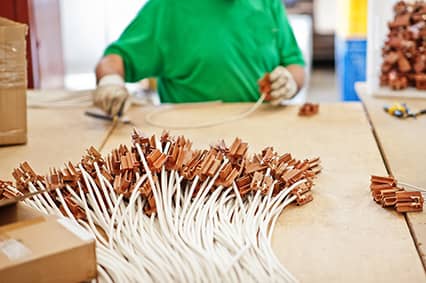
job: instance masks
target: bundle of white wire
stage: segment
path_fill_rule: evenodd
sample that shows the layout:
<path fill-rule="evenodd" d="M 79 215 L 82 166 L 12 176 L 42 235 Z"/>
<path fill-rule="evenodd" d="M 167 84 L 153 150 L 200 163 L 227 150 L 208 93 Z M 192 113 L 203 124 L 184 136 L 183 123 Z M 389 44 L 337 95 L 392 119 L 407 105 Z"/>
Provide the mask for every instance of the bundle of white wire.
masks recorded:
<path fill-rule="evenodd" d="M 182 182 L 183 178 L 175 171 L 166 171 L 164 166 L 155 179 L 148 166 L 140 146 L 136 144 L 137 151 L 143 164 L 146 174 L 137 177 L 137 183 L 128 201 L 114 191 L 113 186 L 101 173 L 99 166 L 95 165 L 99 187 L 88 172 L 80 165 L 87 193 L 82 188 L 83 184 L 78 183 L 79 193 L 67 185 L 63 190 L 56 189 L 54 193 L 42 193 L 25 200 L 26 204 L 47 214 L 55 214 L 61 217 L 65 217 L 54 201 L 53 196 L 59 201 L 65 211 L 66 216 L 89 232 L 95 237 L 100 282 L 298 282 L 277 259 L 271 246 L 272 234 L 275 224 L 283 209 L 297 198 L 289 193 L 294 188 L 307 181 L 303 179 L 273 196 L 273 182 L 268 194 L 263 195 L 260 190 L 250 193 L 242 199 L 235 183 L 229 188 L 219 186 L 210 192 L 218 174 L 201 182 L 197 176 L 192 182 Z M 140 196 L 140 189 L 146 180 L 150 184 L 154 194 L 157 212 L 148 217 L 143 210 L 146 200 Z M 88 221 L 76 219 L 64 199 L 64 194 L 71 195 L 72 200 L 84 209 Z M 43 182 L 29 183 L 30 191 L 46 190 Z M 221 168 L 229 161 L 224 158 Z M 194 193 L 197 186 L 199 190 L 194 198 Z"/>

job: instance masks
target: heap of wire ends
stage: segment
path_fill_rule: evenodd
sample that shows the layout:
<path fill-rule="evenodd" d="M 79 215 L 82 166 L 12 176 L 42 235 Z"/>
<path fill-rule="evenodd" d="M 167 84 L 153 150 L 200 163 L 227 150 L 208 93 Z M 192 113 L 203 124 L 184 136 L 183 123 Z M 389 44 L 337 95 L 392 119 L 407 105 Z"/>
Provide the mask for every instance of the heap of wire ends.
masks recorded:
<path fill-rule="evenodd" d="M 237 137 L 229 147 L 222 140 L 206 149 L 193 149 L 191 141 L 183 136 L 172 136 L 166 131 L 159 137 L 154 135 L 148 136 L 135 129 L 131 136 L 132 146 L 120 145 L 104 156 L 91 146 L 78 163 L 67 162 L 62 169 L 52 168 L 46 176 L 38 175 L 26 161 L 12 172 L 15 182 L 0 181 L 0 198 L 13 198 L 36 192 L 41 192 L 23 200 L 25 204 L 44 213 L 69 218 L 92 234 L 97 243 L 98 271 L 102 282 L 262 282 L 266 281 L 293 282 L 297 281 L 275 256 L 272 246 L 272 236 L 275 225 L 283 210 L 290 205 L 303 205 L 313 200 L 312 190 L 316 176 L 321 172 L 320 158 L 297 160 L 289 153 L 279 154 L 270 146 L 255 154 L 249 154 L 248 144 Z"/>

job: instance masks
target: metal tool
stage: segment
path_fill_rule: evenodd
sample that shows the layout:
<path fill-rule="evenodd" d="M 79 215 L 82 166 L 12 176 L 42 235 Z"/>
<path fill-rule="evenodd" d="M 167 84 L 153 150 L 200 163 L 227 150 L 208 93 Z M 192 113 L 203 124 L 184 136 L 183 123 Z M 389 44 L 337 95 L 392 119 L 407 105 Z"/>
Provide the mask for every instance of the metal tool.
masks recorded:
<path fill-rule="evenodd" d="M 113 122 L 114 121 L 114 117 L 111 116 L 104 113 L 97 109 L 91 109 L 85 111 L 85 115 L 91 117 L 98 119 L 100 119 Z M 118 117 L 117 120 L 122 123 L 125 124 L 132 124 L 132 122 L 129 117 L 123 116 L 120 117 L 116 116 Z"/>
<path fill-rule="evenodd" d="M 403 119 L 408 118 L 416 118 L 416 117 L 421 115 L 426 114 L 426 109 L 414 112 L 410 110 L 406 103 L 395 103 L 390 106 L 385 105 L 383 109 L 384 109 L 384 111 L 392 116 Z"/>

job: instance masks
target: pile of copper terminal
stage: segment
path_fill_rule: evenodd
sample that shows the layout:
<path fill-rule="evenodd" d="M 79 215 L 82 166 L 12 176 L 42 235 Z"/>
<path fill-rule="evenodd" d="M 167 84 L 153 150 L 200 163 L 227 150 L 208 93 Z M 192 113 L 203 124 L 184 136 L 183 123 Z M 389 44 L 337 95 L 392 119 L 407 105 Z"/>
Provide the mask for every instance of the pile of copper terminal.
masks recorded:
<path fill-rule="evenodd" d="M 237 137 L 229 147 L 222 141 L 205 149 L 200 150 L 192 149 L 192 142 L 183 136 L 173 137 L 166 132 L 157 140 L 154 134 L 150 138 L 135 129 L 132 136 L 133 146 L 121 145 L 114 149 L 105 158 L 94 147 L 90 147 L 79 163 L 75 164 L 68 162 L 63 169 L 51 168 L 49 173 L 45 176 L 38 175 L 26 161 L 13 171 L 15 184 L 0 181 L 0 198 L 10 198 L 44 188 L 54 190 L 48 193 L 57 206 L 65 213 L 62 208 L 63 204 L 54 191 L 59 189 L 64 196 L 64 201 L 68 206 L 76 219 L 85 219 L 84 209 L 70 196 L 69 190 L 73 190 L 79 196 L 81 190 L 87 194 L 88 189 L 84 174 L 92 176 L 95 187 L 102 188 L 107 181 L 117 195 L 122 195 L 124 200 L 128 201 L 135 187 L 140 176 L 147 174 L 149 169 L 155 183 L 158 183 L 158 177 L 162 170 L 175 172 L 181 176 L 185 182 L 191 182 L 197 177 L 201 182 L 216 176 L 212 191 L 219 186 L 227 188 L 235 186 L 242 197 L 250 193 L 259 191 L 264 195 L 270 193 L 274 196 L 298 182 L 305 180 L 290 193 L 296 197 L 297 205 L 302 205 L 312 200 L 311 190 L 315 176 L 321 171 L 321 167 L 319 158 L 300 160 L 295 159 L 290 153 L 279 154 L 271 147 L 267 147 L 259 153 L 252 155 L 248 155 L 248 144 Z M 139 188 L 142 197 L 146 200 L 145 213 L 149 215 L 156 212 L 156 205 L 151 185 L 147 180 Z M 144 167 L 138 147 L 142 152 L 148 167 Z M 194 191 L 194 197 L 199 193 L 200 185 Z M 102 189 L 99 194 L 106 194 Z"/>
<path fill-rule="evenodd" d="M 382 49 L 383 61 L 381 68 L 380 84 L 383 86 L 388 86 L 395 90 L 405 89 L 410 86 L 415 87 L 420 90 L 426 90 L 426 1 L 417 1 L 413 3 L 405 1 L 400 1 L 395 4 L 394 9 L 395 16 L 392 21 L 388 23 L 389 31 L 387 38 Z"/>
<path fill-rule="evenodd" d="M 384 207 L 389 207 L 393 208 L 398 212 L 419 212 L 423 211 L 423 207 L 424 199 L 422 193 L 418 191 L 407 191 L 402 187 L 398 186 L 397 180 L 393 177 L 389 176 L 389 177 L 376 176 L 372 175 L 370 181 L 371 181 L 370 188 L 373 198 L 376 202 Z"/>

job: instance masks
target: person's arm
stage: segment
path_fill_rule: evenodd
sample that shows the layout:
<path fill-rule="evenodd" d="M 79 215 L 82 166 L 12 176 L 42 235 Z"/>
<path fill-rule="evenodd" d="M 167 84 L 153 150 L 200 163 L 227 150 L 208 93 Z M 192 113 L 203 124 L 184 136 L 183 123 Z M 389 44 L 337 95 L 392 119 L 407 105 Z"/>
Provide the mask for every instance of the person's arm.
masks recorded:
<path fill-rule="evenodd" d="M 93 101 L 94 105 L 101 109 L 111 116 L 122 115 L 125 109 L 125 104 L 129 94 L 125 86 L 124 77 L 124 66 L 122 58 L 118 55 L 114 54 L 106 55 L 98 62 L 95 70 L 96 76 L 97 87 L 93 94 Z"/>
<path fill-rule="evenodd" d="M 289 72 L 292 76 L 296 83 L 298 88 L 297 91 L 298 91 L 303 87 L 305 78 L 305 72 L 304 68 L 301 65 L 293 64 L 285 67 Z"/>
<path fill-rule="evenodd" d="M 110 54 L 105 56 L 99 61 L 99 62 L 96 67 L 95 74 L 96 72 L 96 80 L 98 84 L 100 80 L 100 79 L 107 75 L 118 75 L 123 78 L 124 81 L 125 73 L 124 66 L 122 57 L 116 54 Z"/>
<path fill-rule="evenodd" d="M 160 32 L 159 26 L 163 23 L 157 22 L 162 18 L 157 15 L 162 13 L 163 1 L 150 0 L 145 4 L 131 23 L 126 28 L 119 38 L 119 39 L 109 45 L 105 51 L 103 56 L 97 65 L 95 70 L 97 82 L 97 88 L 94 92 L 93 98 L 94 104 L 109 114 L 114 116 L 123 112 L 124 107 L 124 103 L 129 95 L 125 87 L 125 82 L 136 82 L 147 77 L 160 75 L 162 71 L 162 59 L 159 42 Z"/>
<path fill-rule="evenodd" d="M 278 104 L 283 100 L 290 99 L 294 97 L 303 86 L 305 74 L 304 71 L 304 64 L 305 64 L 302 53 L 298 45 L 291 27 L 289 23 L 285 8 L 280 0 L 274 0 L 272 6 L 272 12 L 278 30 L 277 41 L 280 60 L 279 65 L 270 73 L 271 87 L 271 91 L 270 95 L 272 104 Z"/>

